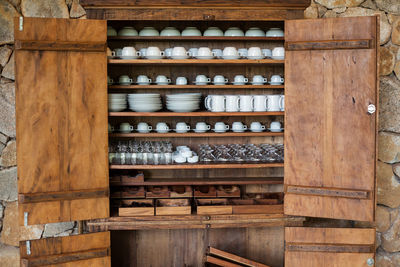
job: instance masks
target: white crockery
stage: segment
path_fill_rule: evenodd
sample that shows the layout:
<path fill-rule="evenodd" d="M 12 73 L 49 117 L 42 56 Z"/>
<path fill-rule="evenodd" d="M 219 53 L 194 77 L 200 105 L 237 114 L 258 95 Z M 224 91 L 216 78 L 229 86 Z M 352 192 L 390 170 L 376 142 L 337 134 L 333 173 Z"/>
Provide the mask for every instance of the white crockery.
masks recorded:
<path fill-rule="evenodd" d="M 243 85 L 247 83 L 248 83 L 248 78 L 247 78 L 243 75 L 237 75 L 234 77 L 234 81 L 233 84 L 236 85 Z"/>
<path fill-rule="evenodd" d="M 263 37 L 265 36 L 265 32 L 259 28 L 257 27 L 254 27 L 250 28 L 246 31 L 245 36 L 250 37 Z"/>
<path fill-rule="evenodd" d="M 254 99 L 254 101 L 253 106 L 254 104 L 253 111 L 256 112 L 263 112 L 267 111 L 267 96 L 265 95 L 254 95 L 253 97 Z"/>
<path fill-rule="evenodd" d="M 140 51 L 140 56 L 143 58 L 145 58 L 146 54 L 147 48 L 142 48 L 138 51 Z"/>
<path fill-rule="evenodd" d="M 279 28 L 270 28 L 266 33 L 266 37 L 283 37 L 284 35 L 284 31 Z"/>
<path fill-rule="evenodd" d="M 240 112 L 252 112 L 253 110 L 253 96 L 249 95 L 240 95 L 239 98 L 239 108 Z"/>
<path fill-rule="evenodd" d="M 127 75 L 121 75 L 119 78 L 119 84 L 124 85 L 129 85 L 133 83 L 133 80 Z"/>
<path fill-rule="evenodd" d="M 163 58 L 165 54 L 163 50 L 162 52 L 158 47 L 152 46 L 154 47 L 149 47 L 147 48 L 145 57 L 148 59 L 159 59 Z"/>
<path fill-rule="evenodd" d="M 188 51 L 190 56 L 194 58 L 197 57 L 198 53 L 198 50 L 200 49 L 196 48 L 190 48 Z"/>
<path fill-rule="evenodd" d="M 262 49 L 262 52 L 265 58 L 271 58 L 272 56 L 272 51 L 269 49 Z"/>
<path fill-rule="evenodd" d="M 280 110 L 283 111 L 285 110 L 285 102 L 284 99 L 285 101 L 285 96 L 283 95 L 281 95 L 280 102 Z"/>
<path fill-rule="evenodd" d="M 187 78 L 185 77 L 177 77 L 176 80 L 176 85 L 186 85 L 187 83 Z"/>
<path fill-rule="evenodd" d="M 196 78 L 195 82 L 197 86 L 198 85 L 205 85 L 211 82 L 211 79 L 204 75 L 197 75 Z"/>
<path fill-rule="evenodd" d="M 239 59 L 240 56 L 238 50 L 234 47 L 225 47 L 223 51 L 223 53 L 222 57 L 225 59 Z"/>
<path fill-rule="evenodd" d="M 137 83 L 141 85 L 147 85 L 151 83 L 153 81 L 145 75 L 139 75 L 137 78 Z"/>
<path fill-rule="evenodd" d="M 118 31 L 118 36 L 138 36 L 138 32 L 137 31 L 134 27 L 133 27 L 128 26 L 124 27 Z"/>
<path fill-rule="evenodd" d="M 205 132 L 211 129 L 211 128 L 212 127 L 204 122 L 197 122 L 194 130 L 195 132 L 200 133 Z"/>
<path fill-rule="evenodd" d="M 203 36 L 224 36 L 224 34 L 222 30 L 217 27 L 210 27 L 204 32 Z"/>
<path fill-rule="evenodd" d="M 260 48 L 261 47 L 250 47 L 247 52 L 247 58 L 250 59 L 260 59 L 264 58 L 264 56 Z"/>
<path fill-rule="evenodd" d="M 187 27 L 182 31 L 181 35 L 184 36 L 202 36 L 201 32 L 195 27 Z"/>
<path fill-rule="evenodd" d="M 225 96 L 221 95 L 208 95 L 205 99 L 204 104 L 206 109 L 212 112 L 221 112 L 225 111 Z"/>
<path fill-rule="evenodd" d="M 212 49 L 212 51 L 215 55 L 216 58 L 222 58 L 223 54 L 222 50 L 220 49 Z"/>
<path fill-rule="evenodd" d="M 158 122 L 156 125 L 156 131 L 159 133 L 165 133 L 169 132 L 169 126 L 164 122 Z"/>
<path fill-rule="evenodd" d="M 279 75 L 275 75 L 271 76 L 270 80 L 270 84 L 273 85 L 280 85 L 284 82 L 284 78 L 283 78 Z"/>
<path fill-rule="evenodd" d="M 216 85 L 223 85 L 227 83 L 228 83 L 228 79 L 221 75 L 216 75 L 215 77 L 214 75 L 213 82 Z"/>
<path fill-rule="evenodd" d="M 236 37 L 240 37 L 244 36 L 244 33 L 240 28 L 236 27 L 231 27 L 229 28 L 225 31 L 224 36 Z"/>
<path fill-rule="evenodd" d="M 245 125 L 241 122 L 233 122 L 232 126 L 231 128 L 233 132 L 245 132 L 243 131 L 247 130 L 247 126 Z"/>
<path fill-rule="evenodd" d="M 285 51 L 284 47 L 275 47 L 272 51 L 272 58 L 275 59 L 280 60 L 284 59 L 285 55 Z"/>
<path fill-rule="evenodd" d="M 200 47 L 197 52 L 197 55 L 195 57 L 199 59 L 211 59 L 215 57 L 215 55 L 211 50 L 210 48 L 206 47 Z"/>
<path fill-rule="evenodd" d="M 241 58 L 246 58 L 248 54 L 248 49 L 246 48 L 240 48 L 239 47 L 238 52 Z"/>
<path fill-rule="evenodd" d="M 190 163 L 197 163 L 199 161 L 199 157 L 197 155 L 193 155 L 193 156 L 187 158 L 187 162 Z"/>
<path fill-rule="evenodd" d="M 134 59 L 138 58 L 141 54 L 139 51 L 135 51 L 137 50 L 133 47 L 124 47 L 121 52 L 121 58 L 128 59 Z"/>
<path fill-rule="evenodd" d="M 128 133 L 134 130 L 134 127 L 128 123 L 121 123 L 119 126 L 119 131 L 121 132 Z"/>
<path fill-rule="evenodd" d="M 139 36 L 159 36 L 159 34 L 158 30 L 157 30 L 153 27 L 145 27 L 139 32 Z"/>
<path fill-rule="evenodd" d="M 107 26 L 107 36 L 117 36 L 117 31 L 111 26 Z"/>
<path fill-rule="evenodd" d="M 263 132 L 261 131 L 265 130 L 265 126 L 263 125 L 259 122 L 252 122 L 250 126 L 250 130 L 253 132 Z"/>
<path fill-rule="evenodd" d="M 184 122 L 179 122 L 177 123 L 176 124 L 175 131 L 179 133 L 185 133 L 190 130 L 190 126 L 188 125 Z"/>
<path fill-rule="evenodd" d="M 280 95 L 268 95 L 267 98 L 267 111 L 280 111 L 281 109 L 281 100 L 280 100 L 282 96 Z"/>
<path fill-rule="evenodd" d="M 160 33 L 160 36 L 179 36 L 181 35 L 179 31 L 174 27 L 168 27 L 164 28 Z"/>
<path fill-rule="evenodd" d="M 137 131 L 141 133 L 147 133 L 151 131 L 152 130 L 152 126 L 151 126 L 144 122 L 140 122 L 137 126 Z"/>
<path fill-rule="evenodd" d="M 225 132 L 230 129 L 229 125 L 228 125 L 223 122 L 216 122 L 214 126 L 214 127 L 213 131 L 218 132 Z"/>
<path fill-rule="evenodd" d="M 166 85 L 170 83 L 171 81 L 172 80 L 168 78 L 164 75 L 158 75 L 156 78 L 156 83 L 159 85 Z"/>
<path fill-rule="evenodd" d="M 170 56 L 174 59 L 187 59 L 189 57 L 190 53 L 183 47 L 174 47 L 172 51 L 172 56 Z"/>
<path fill-rule="evenodd" d="M 258 75 L 254 75 L 252 79 L 252 84 L 255 85 L 262 85 L 266 83 L 267 82 L 267 78 L 262 77 L 264 76 Z"/>
<path fill-rule="evenodd" d="M 281 127 L 281 123 L 277 121 L 272 121 L 270 124 L 270 129 L 274 129 L 275 130 L 279 129 L 280 131 Z"/>
<path fill-rule="evenodd" d="M 172 53 L 173 49 L 172 48 L 168 48 L 164 50 L 165 55 L 167 58 L 171 58 L 172 57 Z"/>
<path fill-rule="evenodd" d="M 239 110 L 239 96 L 237 95 L 225 95 L 225 111 L 228 112 L 238 112 Z"/>

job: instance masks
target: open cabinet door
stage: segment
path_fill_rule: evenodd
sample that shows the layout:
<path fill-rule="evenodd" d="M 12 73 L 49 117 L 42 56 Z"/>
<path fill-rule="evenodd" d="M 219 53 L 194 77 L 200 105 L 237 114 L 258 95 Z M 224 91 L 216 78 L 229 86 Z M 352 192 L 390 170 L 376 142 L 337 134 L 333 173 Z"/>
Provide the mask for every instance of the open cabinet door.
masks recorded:
<path fill-rule="evenodd" d="M 376 140 L 377 117 L 376 106 L 378 102 L 377 95 L 377 44 L 378 32 L 377 17 L 356 17 L 352 18 L 336 18 L 286 21 L 285 28 L 286 51 L 285 68 L 285 149 L 284 178 L 285 188 L 284 213 L 290 215 L 366 221 L 374 221 L 375 192 Z"/>
<path fill-rule="evenodd" d="M 16 17 L 15 24 L 16 107 L 18 183 L 19 203 L 19 225 L 38 224 L 109 217 L 109 201 L 107 119 L 107 96 L 106 79 L 107 75 L 106 46 L 106 21 L 35 18 L 23 18 L 22 22 Z"/>

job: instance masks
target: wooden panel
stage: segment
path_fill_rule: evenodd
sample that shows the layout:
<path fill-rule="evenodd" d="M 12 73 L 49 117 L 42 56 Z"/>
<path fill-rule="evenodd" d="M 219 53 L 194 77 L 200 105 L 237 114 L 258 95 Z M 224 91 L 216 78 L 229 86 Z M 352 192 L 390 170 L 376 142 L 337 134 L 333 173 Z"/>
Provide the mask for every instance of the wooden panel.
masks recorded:
<path fill-rule="evenodd" d="M 366 262 L 370 258 L 374 258 L 375 229 L 337 228 L 314 228 L 292 227 L 285 227 L 285 266 L 312 266 L 310 267 L 325 266 L 349 267 L 352 266 L 367 266 Z"/>
<path fill-rule="evenodd" d="M 21 266 L 94 266 L 110 266 L 110 236 L 109 232 L 104 232 L 102 233 L 94 233 L 74 236 L 51 238 L 29 241 L 30 249 L 30 254 L 27 253 L 27 243 L 20 241 Z"/>
<path fill-rule="evenodd" d="M 373 47 L 373 40 L 354 40 L 356 41 L 349 40 L 345 40 L 343 41 L 328 41 L 312 42 L 306 41 L 308 42 L 286 42 L 285 45 L 287 51 L 304 50 L 318 50 L 339 49 L 367 49 L 371 48 L 372 45 Z"/>
<path fill-rule="evenodd" d="M 23 224 L 23 213 L 28 212 L 28 223 L 44 223 L 109 217 L 109 211 L 107 202 L 108 194 L 107 118 L 106 57 L 104 49 L 95 49 L 100 52 L 70 51 L 65 50 L 53 51 L 43 50 L 35 44 L 52 43 L 76 43 L 77 48 L 81 44 L 96 43 L 106 45 L 106 21 L 29 18 L 24 18 L 24 29 L 19 32 L 17 18 L 15 24 L 15 39 L 24 45 L 24 50 L 15 50 L 16 70 L 16 98 L 17 140 L 18 184 L 20 199 L 37 196 L 35 204 L 20 204 L 20 224 Z M 79 192 L 100 191 L 105 193 L 76 197 L 82 199 L 75 201 L 72 195 Z M 33 47 L 27 46 L 30 41 Z M 44 201 L 39 201 L 39 196 Z"/>
<path fill-rule="evenodd" d="M 271 267 L 257 262 L 238 256 L 221 250 L 211 247 L 209 247 L 207 252 L 208 254 L 222 258 L 242 265 L 238 265 L 240 266 L 259 267 Z"/>
<path fill-rule="evenodd" d="M 106 51 L 106 43 L 102 42 L 82 43 L 70 42 L 44 41 L 23 41 L 17 40 L 15 43 L 15 50 L 35 50 L 58 51 L 75 51 L 98 52 L 102 52 Z"/>
<path fill-rule="evenodd" d="M 294 215 L 368 221 L 374 221 L 375 186 L 376 122 L 376 113 L 372 115 L 367 113 L 368 105 L 377 103 L 376 71 L 377 67 L 376 54 L 376 17 L 358 17 L 356 18 L 345 18 L 287 21 L 285 28 L 286 39 L 293 42 L 335 40 L 373 39 L 375 44 L 371 49 L 344 49 L 287 51 L 285 66 L 285 155 L 284 182 L 286 186 L 308 187 L 309 193 L 303 190 L 300 194 L 287 191 L 284 202 L 286 214 Z M 349 192 L 364 192 L 368 198 L 362 199 L 357 195 L 352 196 Z M 324 193 L 316 196 L 316 190 Z M 335 190 L 340 193 L 333 196 Z"/>

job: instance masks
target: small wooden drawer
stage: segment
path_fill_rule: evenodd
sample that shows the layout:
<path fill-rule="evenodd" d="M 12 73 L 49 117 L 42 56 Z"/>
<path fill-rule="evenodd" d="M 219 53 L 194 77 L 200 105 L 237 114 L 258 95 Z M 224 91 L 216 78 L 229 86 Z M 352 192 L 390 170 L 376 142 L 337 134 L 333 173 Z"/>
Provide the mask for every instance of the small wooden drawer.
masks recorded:
<path fill-rule="evenodd" d="M 126 187 L 122 188 L 121 194 L 121 198 L 145 198 L 145 191 L 143 186 L 128 186 L 130 187 Z"/>
<path fill-rule="evenodd" d="M 264 203 L 275 204 L 282 204 L 284 195 L 280 192 L 275 192 L 277 193 L 248 193 L 243 196 L 244 199 L 254 199 L 261 200 L 261 199 L 266 202 Z"/>
<path fill-rule="evenodd" d="M 268 199 L 267 201 L 255 199 L 233 199 L 229 202 L 232 204 L 232 213 L 235 214 L 282 214 L 283 212 L 283 205 L 279 204 L 269 204 L 270 200 Z"/>
<path fill-rule="evenodd" d="M 173 198 L 188 198 L 193 197 L 193 190 L 191 186 L 171 186 L 170 189 L 170 197 Z"/>
<path fill-rule="evenodd" d="M 145 199 L 141 200 L 122 200 L 121 205 L 123 205 L 119 208 L 118 212 L 119 216 L 123 217 L 136 216 L 154 216 L 155 212 L 154 204 L 154 200 L 150 200 Z"/>
<path fill-rule="evenodd" d="M 191 209 L 190 200 L 188 199 L 158 199 L 156 202 L 156 212 L 155 210 L 156 215 L 190 215 L 191 213 Z"/>
<path fill-rule="evenodd" d="M 121 175 L 113 176 L 110 177 L 110 185 L 128 185 L 131 183 L 145 182 L 144 181 L 144 176 L 143 172 L 139 172 L 134 176 L 126 174 Z"/>
<path fill-rule="evenodd" d="M 239 186 L 231 185 L 220 185 L 222 186 L 218 186 L 216 193 L 217 193 L 217 197 L 236 197 L 236 198 L 241 196 L 240 188 Z"/>
<path fill-rule="evenodd" d="M 220 198 L 222 199 L 197 199 L 196 202 L 197 210 L 197 214 L 232 214 L 232 206 L 228 204 L 228 199 L 224 199 Z"/>
<path fill-rule="evenodd" d="M 217 197 L 216 187 L 207 185 L 205 186 L 196 186 L 194 190 L 194 197 L 198 197 L 196 198 L 203 197 L 208 198 Z"/>
<path fill-rule="evenodd" d="M 168 186 L 148 186 L 146 192 L 146 198 L 169 198 L 170 196 L 170 192 L 168 188 Z"/>

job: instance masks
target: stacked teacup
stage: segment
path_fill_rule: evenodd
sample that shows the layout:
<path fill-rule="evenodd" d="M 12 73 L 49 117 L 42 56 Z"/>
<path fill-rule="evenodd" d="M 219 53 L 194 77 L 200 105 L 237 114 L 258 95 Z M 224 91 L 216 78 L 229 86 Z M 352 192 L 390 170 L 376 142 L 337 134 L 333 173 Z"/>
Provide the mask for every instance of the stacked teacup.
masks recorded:
<path fill-rule="evenodd" d="M 108 94 L 108 106 L 110 111 L 116 112 L 124 110 L 127 108 L 127 102 L 126 98 L 127 94 Z"/>

